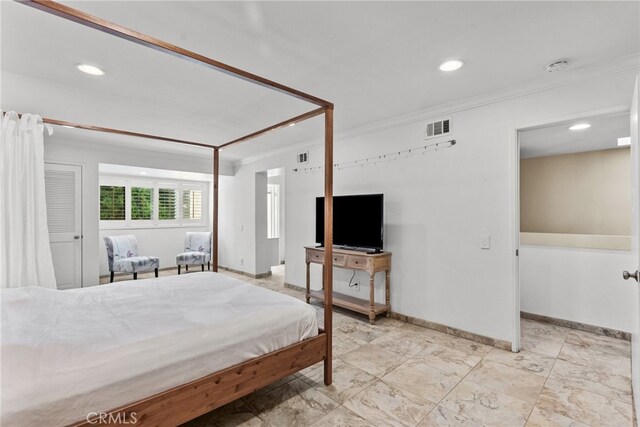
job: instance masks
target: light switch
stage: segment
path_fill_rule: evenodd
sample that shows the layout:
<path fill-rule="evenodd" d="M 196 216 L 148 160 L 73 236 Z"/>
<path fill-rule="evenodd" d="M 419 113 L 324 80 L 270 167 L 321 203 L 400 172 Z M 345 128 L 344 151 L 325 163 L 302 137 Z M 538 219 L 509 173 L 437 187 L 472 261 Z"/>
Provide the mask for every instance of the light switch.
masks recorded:
<path fill-rule="evenodd" d="M 481 238 L 481 249 L 490 249 L 490 236 L 488 235 L 482 235 Z"/>

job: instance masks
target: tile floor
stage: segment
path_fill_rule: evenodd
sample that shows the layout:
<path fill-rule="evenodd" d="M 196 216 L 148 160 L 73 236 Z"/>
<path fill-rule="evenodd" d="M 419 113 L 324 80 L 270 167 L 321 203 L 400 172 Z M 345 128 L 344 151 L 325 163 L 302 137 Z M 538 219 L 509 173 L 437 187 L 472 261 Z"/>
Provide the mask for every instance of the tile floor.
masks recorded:
<path fill-rule="evenodd" d="M 334 383 L 326 388 L 322 382 L 323 370 L 321 365 L 311 367 L 237 401 L 202 416 L 185 425 L 191 427 L 230 426 L 316 427 L 333 426 L 357 427 L 365 426 L 633 426 L 630 374 L 630 347 L 629 342 L 522 319 L 523 350 L 516 354 L 391 319 L 382 318 L 371 326 L 365 317 L 353 316 L 343 311 L 334 313 Z M 283 287 L 283 271 L 279 267 L 271 278 L 255 280 L 227 273 L 261 286 L 303 299 L 303 293 Z M 319 319 L 323 319 L 321 307 L 317 306 Z M 176 274 L 167 270 L 163 275 Z"/>

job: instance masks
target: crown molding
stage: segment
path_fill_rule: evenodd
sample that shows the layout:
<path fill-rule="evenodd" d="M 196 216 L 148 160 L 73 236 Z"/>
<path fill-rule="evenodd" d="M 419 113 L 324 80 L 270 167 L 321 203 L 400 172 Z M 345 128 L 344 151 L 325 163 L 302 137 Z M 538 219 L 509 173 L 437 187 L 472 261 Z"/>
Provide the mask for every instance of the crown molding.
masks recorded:
<path fill-rule="evenodd" d="M 560 73 L 547 75 L 543 78 L 512 86 L 496 91 L 482 94 L 397 116 L 388 119 L 334 133 L 334 140 L 347 139 L 406 125 L 436 117 L 452 115 L 460 112 L 483 107 L 489 105 L 546 91 L 552 90 L 611 75 L 634 70 L 640 71 L 640 52 L 607 61 L 567 70 Z M 290 144 L 284 147 L 233 162 L 236 168 L 265 158 L 322 144 L 323 138 L 317 137 Z"/>

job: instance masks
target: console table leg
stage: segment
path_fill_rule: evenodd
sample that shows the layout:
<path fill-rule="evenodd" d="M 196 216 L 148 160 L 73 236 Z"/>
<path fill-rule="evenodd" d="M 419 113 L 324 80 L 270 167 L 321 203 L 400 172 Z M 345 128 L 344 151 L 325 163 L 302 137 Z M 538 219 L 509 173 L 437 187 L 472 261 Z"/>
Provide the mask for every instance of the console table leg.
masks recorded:
<path fill-rule="evenodd" d="M 307 304 L 311 303 L 310 302 L 310 263 L 306 262 L 306 291 L 305 295 Z"/>
<path fill-rule="evenodd" d="M 386 306 L 387 310 L 386 315 L 387 318 L 390 318 L 390 312 L 391 314 L 390 307 L 390 270 L 386 270 L 385 279 L 385 286 L 386 302 Z"/>
<path fill-rule="evenodd" d="M 374 274 L 370 274 L 370 299 L 369 320 L 370 324 L 375 324 L 375 316 L 376 318 L 375 309 L 375 295 L 374 278 Z"/>

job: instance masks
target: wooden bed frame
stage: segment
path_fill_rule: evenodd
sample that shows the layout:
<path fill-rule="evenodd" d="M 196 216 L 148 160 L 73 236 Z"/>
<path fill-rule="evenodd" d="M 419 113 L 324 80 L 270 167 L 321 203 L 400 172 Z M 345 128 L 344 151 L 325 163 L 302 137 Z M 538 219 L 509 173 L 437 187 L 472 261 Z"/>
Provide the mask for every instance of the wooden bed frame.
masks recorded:
<path fill-rule="evenodd" d="M 111 424 L 132 424 L 134 412 L 137 426 L 175 425 L 186 422 L 316 363 L 324 361 L 324 384 L 331 385 L 332 378 L 332 268 L 326 268 L 324 272 L 324 330 L 320 330 L 317 336 L 284 348 L 241 363 L 163 392 L 123 406 L 105 411 Z M 49 0 L 15 0 L 20 3 L 117 37 L 199 64 L 238 78 L 314 104 L 318 108 L 239 138 L 219 145 L 214 145 L 129 131 L 83 124 L 47 118 L 42 118 L 45 123 L 68 126 L 82 129 L 210 148 L 213 152 L 213 186 L 212 263 L 213 271 L 218 271 L 218 213 L 219 151 L 229 146 L 258 137 L 267 133 L 323 114 L 325 155 L 324 164 L 324 242 L 332 242 L 333 220 L 333 104 L 329 102 L 281 84 L 99 18 L 70 7 Z M 329 243 L 324 250 L 324 266 L 332 265 L 333 249 Z M 73 425 L 82 426 L 95 425 L 99 420 L 82 420 Z"/>

